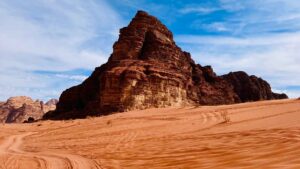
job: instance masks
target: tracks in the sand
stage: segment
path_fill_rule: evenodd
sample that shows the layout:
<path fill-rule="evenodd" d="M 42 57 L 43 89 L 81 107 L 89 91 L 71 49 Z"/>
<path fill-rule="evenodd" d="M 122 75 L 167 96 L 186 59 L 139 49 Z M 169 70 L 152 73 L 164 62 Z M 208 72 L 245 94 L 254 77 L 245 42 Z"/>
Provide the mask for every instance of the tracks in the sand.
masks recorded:
<path fill-rule="evenodd" d="M 61 153 L 47 152 L 30 152 L 22 150 L 21 147 L 24 138 L 33 134 L 35 134 L 31 132 L 18 135 L 14 135 L 7 138 L 0 146 L 0 158 L 5 156 L 6 158 L 0 165 L 0 169 L 7 169 L 24 168 L 21 161 L 22 158 L 26 158 L 33 163 L 37 164 L 37 168 L 46 169 L 100 169 L 101 167 L 92 160 L 81 157 L 82 156 Z"/>

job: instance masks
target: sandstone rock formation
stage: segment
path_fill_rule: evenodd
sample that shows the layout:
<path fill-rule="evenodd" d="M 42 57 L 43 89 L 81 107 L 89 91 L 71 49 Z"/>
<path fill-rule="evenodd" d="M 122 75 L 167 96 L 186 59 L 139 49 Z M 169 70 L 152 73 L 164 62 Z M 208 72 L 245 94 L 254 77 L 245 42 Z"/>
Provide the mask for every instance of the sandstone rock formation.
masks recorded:
<path fill-rule="evenodd" d="M 273 93 L 269 84 L 264 80 L 255 76 L 254 75 L 250 76 L 246 73 L 241 71 L 237 72 L 231 72 L 227 75 L 223 75 L 222 78 L 223 78 L 231 84 L 234 88 L 235 94 L 236 92 L 242 102 L 253 101 L 266 100 L 279 99 L 283 99 L 288 98 L 286 94 L 281 94 Z"/>
<path fill-rule="evenodd" d="M 44 113 L 47 113 L 48 112 L 56 109 L 56 104 L 57 106 L 58 100 L 56 99 L 50 99 L 50 100 L 46 102 L 43 106 L 43 108 L 42 108 Z"/>
<path fill-rule="evenodd" d="M 45 105 L 50 106 L 56 106 L 56 105 L 58 102 L 58 100 L 56 99 L 51 99 L 45 103 Z"/>
<path fill-rule="evenodd" d="M 44 117 L 47 119 L 60 119 L 83 118 L 89 115 L 103 115 L 116 112 L 157 107 L 195 105 L 203 104 L 208 105 L 237 103 L 242 101 L 238 93 L 234 91 L 234 86 L 225 78 L 217 76 L 210 66 L 202 66 L 194 62 L 191 58 L 190 54 L 181 50 L 174 42 L 172 33 L 158 20 L 154 17 L 142 11 L 138 11 L 136 15 L 127 27 L 121 29 L 119 39 L 113 46 L 113 51 L 107 63 L 101 66 L 96 68 L 92 75 L 81 84 L 66 90 L 61 95 L 55 111 L 47 113 Z"/>
<path fill-rule="evenodd" d="M 43 102 L 38 100 L 34 101 L 29 97 L 23 96 L 19 96 L 17 97 L 13 97 L 9 98 L 6 102 L 1 102 L 0 107 L 0 123 L 22 123 L 25 121 L 30 117 L 36 119 L 34 120 L 40 119 L 47 112 L 51 110 L 54 110 L 56 106 L 51 103 L 55 103 L 53 101 L 47 105 L 44 105 Z"/>

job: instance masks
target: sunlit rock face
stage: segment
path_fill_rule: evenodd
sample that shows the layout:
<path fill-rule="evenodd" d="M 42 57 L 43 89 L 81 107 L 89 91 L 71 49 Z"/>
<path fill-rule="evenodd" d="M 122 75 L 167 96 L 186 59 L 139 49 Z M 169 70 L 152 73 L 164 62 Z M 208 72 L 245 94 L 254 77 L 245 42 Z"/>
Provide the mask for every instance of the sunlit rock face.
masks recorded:
<path fill-rule="evenodd" d="M 232 84 L 223 78 L 216 75 L 210 66 L 203 66 L 196 64 L 191 58 L 190 54 L 180 49 L 174 42 L 172 32 L 156 18 L 142 11 L 138 11 L 136 15 L 127 27 L 121 29 L 118 41 L 113 46 L 113 52 L 107 62 L 101 66 L 96 68 L 92 75 L 81 84 L 66 90 L 61 95 L 55 111 L 48 113 L 44 116 L 47 119 L 60 119 L 83 118 L 90 115 L 103 115 L 117 112 L 158 107 L 197 105 L 205 105 L 228 104 L 241 102 L 239 95 L 235 92 Z"/>
<path fill-rule="evenodd" d="M 50 111 L 55 109 L 57 101 L 53 99 L 45 104 L 41 101 L 37 100 L 33 100 L 29 97 L 25 96 L 15 96 L 17 97 L 13 97 L 9 98 L 6 102 L 1 102 L 0 105 L 0 123 L 22 123 L 27 120 L 30 117 L 36 120 L 41 119 L 46 112 Z"/>

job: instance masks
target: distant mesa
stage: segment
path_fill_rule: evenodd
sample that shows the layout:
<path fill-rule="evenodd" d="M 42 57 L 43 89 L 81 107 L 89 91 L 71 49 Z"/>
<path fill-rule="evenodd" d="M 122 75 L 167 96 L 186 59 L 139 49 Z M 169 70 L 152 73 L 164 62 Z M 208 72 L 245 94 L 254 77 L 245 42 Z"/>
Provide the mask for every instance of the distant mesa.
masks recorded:
<path fill-rule="evenodd" d="M 173 39 L 173 34 L 156 18 L 143 11 L 138 11 L 127 27 L 121 29 L 119 39 L 113 46 L 113 52 L 109 58 L 108 62 L 96 68 L 90 77 L 85 80 L 82 84 L 73 87 L 64 91 L 61 95 L 56 110 L 48 113 L 43 117 L 46 119 L 63 119 L 84 118 L 88 116 L 109 114 L 113 112 L 120 112 L 138 109 L 144 109 L 157 107 L 178 106 L 230 104 L 251 101 L 278 99 L 283 99 L 288 97 L 284 94 L 277 94 L 272 92 L 269 84 L 260 78 L 248 75 L 244 72 L 235 72 L 221 76 L 217 76 L 211 66 L 203 66 L 196 64 L 189 53 L 181 50 L 176 44 Z"/>
<path fill-rule="evenodd" d="M 55 104 L 55 99 L 52 99 L 51 102 L 47 102 L 45 105 L 42 101 L 37 100 L 35 101 L 30 98 L 31 97 L 21 96 L 16 96 L 18 97 L 13 97 L 9 98 L 6 102 L 0 102 L 0 123 L 22 123 L 27 121 L 31 122 L 35 120 L 41 119 L 45 113 L 51 110 L 54 110 L 56 107 L 57 99 Z"/>

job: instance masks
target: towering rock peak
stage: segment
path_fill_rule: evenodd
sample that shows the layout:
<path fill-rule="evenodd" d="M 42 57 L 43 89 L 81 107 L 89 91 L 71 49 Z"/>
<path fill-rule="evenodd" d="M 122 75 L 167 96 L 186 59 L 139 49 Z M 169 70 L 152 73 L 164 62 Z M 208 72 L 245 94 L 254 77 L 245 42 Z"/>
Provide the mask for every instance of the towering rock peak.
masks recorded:
<path fill-rule="evenodd" d="M 142 11 L 139 10 L 127 27 L 121 29 L 118 41 L 113 46 L 113 51 L 107 63 L 95 69 L 91 76 L 81 84 L 73 87 L 64 91 L 60 97 L 56 110 L 48 113 L 43 117 L 46 119 L 62 119 L 83 118 L 90 115 L 103 115 L 111 113 L 139 109 L 143 109 L 156 107 L 196 105 L 202 104 L 207 105 L 238 103 L 242 101 L 239 90 L 236 90 L 234 84 L 227 78 L 217 76 L 210 66 L 203 66 L 196 64 L 191 58 L 190 54 L 181 50 L 174 42 L 172 32 L 156 18 Z M 264 90 L 265 85 L 258 90 Z M 254 85 L 260 85 L 260 83 L 254 83 Z M 244 88 L 240 90 L 245 90 L 248 88 Z"/>
<path fill-rule="evenodd" d="M 136 15 L 127 27 L 121 29 L 120 32 L 119 40 L 114 44 L 113 49 L 114 49 L 111 58 L 110 56 L 110 61 L 115 61 L 127 59 L 149 59 L 149 55 L 147 56 L 143 56 L 149 51 L 150 45 L 155 44 L 175 46 L 175 42 L 173 41 L 173 37 L 172 32 L 169 31 L 166 26 L 162 24 L 159 20 L 143 11 L 138 11 Z M 157 45 L 152 48 L 159 50 Z"/>

